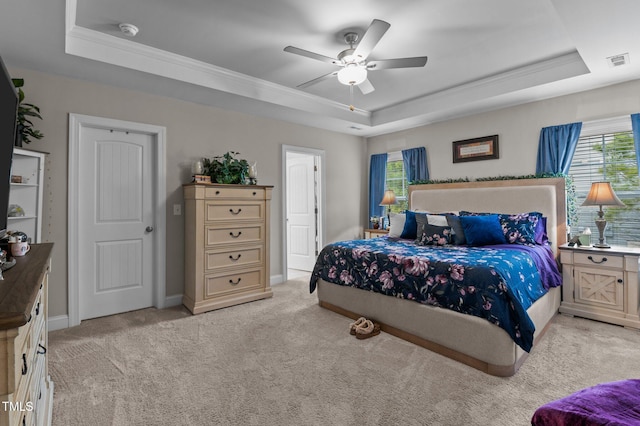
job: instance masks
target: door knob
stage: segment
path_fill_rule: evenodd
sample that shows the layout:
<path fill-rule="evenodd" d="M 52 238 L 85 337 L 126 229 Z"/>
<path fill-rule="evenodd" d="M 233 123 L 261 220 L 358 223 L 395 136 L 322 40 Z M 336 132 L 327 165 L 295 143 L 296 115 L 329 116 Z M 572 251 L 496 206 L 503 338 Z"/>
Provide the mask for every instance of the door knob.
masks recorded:
<path fill-rule="evenodd" d="M 151 226 L 147 226 L 145 230 L 147 232 L 151 232 L 155 229 Z"/>

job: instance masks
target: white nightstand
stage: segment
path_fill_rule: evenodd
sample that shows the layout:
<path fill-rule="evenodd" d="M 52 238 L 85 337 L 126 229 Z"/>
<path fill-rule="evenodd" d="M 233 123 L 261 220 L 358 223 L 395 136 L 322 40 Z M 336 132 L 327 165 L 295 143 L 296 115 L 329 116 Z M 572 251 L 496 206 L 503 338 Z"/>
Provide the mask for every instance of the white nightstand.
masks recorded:
<path fill-rule="evenodd" d="M 384 236 L 388 234 L 388 229 L 365 229 L 364 232 L 364 238 L 367 239 L 379 237 Z"/>
<path fill-rule="evenodd" d="M 566 244 L 560 247 L 560 255 L 563 271 L 563 299 L 560 306 L 560 312 L 634 328 L 640 329 L 640 322 L 639 311 L 640 300 L 638 276 L 640 255 L 640 248 L 616 246 L 606 249 L 582 246 L 569 248 Z"/>

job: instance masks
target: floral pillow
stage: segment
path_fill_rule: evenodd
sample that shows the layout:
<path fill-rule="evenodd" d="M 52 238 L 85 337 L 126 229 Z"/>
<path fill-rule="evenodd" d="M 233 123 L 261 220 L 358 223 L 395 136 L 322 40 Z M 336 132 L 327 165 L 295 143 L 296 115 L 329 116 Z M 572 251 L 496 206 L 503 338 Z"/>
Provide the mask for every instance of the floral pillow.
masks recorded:
<path fill-rule="evenodd" d="M 536 244 L 536 230 L 538 222 L 542 218 L 542 214 L 538 212 L 527 212 L 529 213 L 509 214 L 497 214 L 499 219 L 506 242 L 513 244 Z M 465 211 L 461 211 L 460 216 L 483 216 L 495 214 L 496 213 L 477 213 Z"/>
<path fill-rule="evenodd" d="M 450 227 L 432 225 L 427 223 L 423 225 L 422 234 L 418 236 L 418 239 L 416 240 L 416 244 L 426 246 L 430 245 L 437 246 L 444 246 L 450 244 L 452 232 Z"/>

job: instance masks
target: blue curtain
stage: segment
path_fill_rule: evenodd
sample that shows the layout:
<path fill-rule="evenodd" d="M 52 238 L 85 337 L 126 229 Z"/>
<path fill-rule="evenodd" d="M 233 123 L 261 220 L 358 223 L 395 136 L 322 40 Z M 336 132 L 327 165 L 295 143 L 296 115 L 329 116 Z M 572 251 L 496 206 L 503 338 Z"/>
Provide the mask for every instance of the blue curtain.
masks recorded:
<path fill-rule="evenodd" d="M 640 172 L 640 113 L 636 113 L 631 115 L 632 128 L 634 140 L 634 144 L 636 153 L 636 157 L 638 164 L 639 174 Z"/>
<path fill-rule="evenodd" d="M 429 180 L 429 175 L 427 161 L 426 149 L 422 147 L 412 149 L 402 150 L 403 161 L 407 179 L 409 183 L 420 180 Z"/>
<path fill-rule="evenodd" d="M 380 203 L 384 195 L 386 178 L 387 154 L 383 153 L 384 154 L 376 154 L 371 156 L 369 182 L 369 217 L 376 216 L 384 216 L 384 206 L 380 206 Z"/>
<path fill-rule="evenodd" d="M 537 158 L 536 173 L 561 173 L 568 174 L 580 134 L 582 125 L 581 121 L 563 125 L 547 127 L 541 129 L 539 143 Z"/>

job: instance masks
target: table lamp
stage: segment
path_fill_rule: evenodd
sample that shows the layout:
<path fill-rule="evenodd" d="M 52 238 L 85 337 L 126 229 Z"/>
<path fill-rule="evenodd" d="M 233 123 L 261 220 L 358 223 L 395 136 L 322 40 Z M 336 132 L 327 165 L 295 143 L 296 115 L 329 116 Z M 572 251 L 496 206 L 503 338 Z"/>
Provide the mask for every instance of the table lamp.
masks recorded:
<path fill-rule="evenodd" d="M 604 233 L 607 223 L 604 217 L 603 206 L 615 206 L 624 207 L 625 205 L 616 195 L 611 186 L 610 182 L 593 182 L 590 190 L 585 201 L 583 202 L 582 206 L 599 206 L 598 218 L 595 220 L 599 233 L 599 242 L 592 247 L 601 248 L 611 248 L 605 241 Z"/>
<path fill-rule="evenodd" d="M 395 194 L 393 190 L 387 189 L 389 190 L 385 190 L 383 198 L 381 202 L 380 201 L 380 206 L 386 206 L 387 210 L 387 220 L 388 218 L 387 224 L 390 224 L 390 205 L 396 204 L 396 198 Z M 386 229 L 383 225 L 381 229 Z"/>

